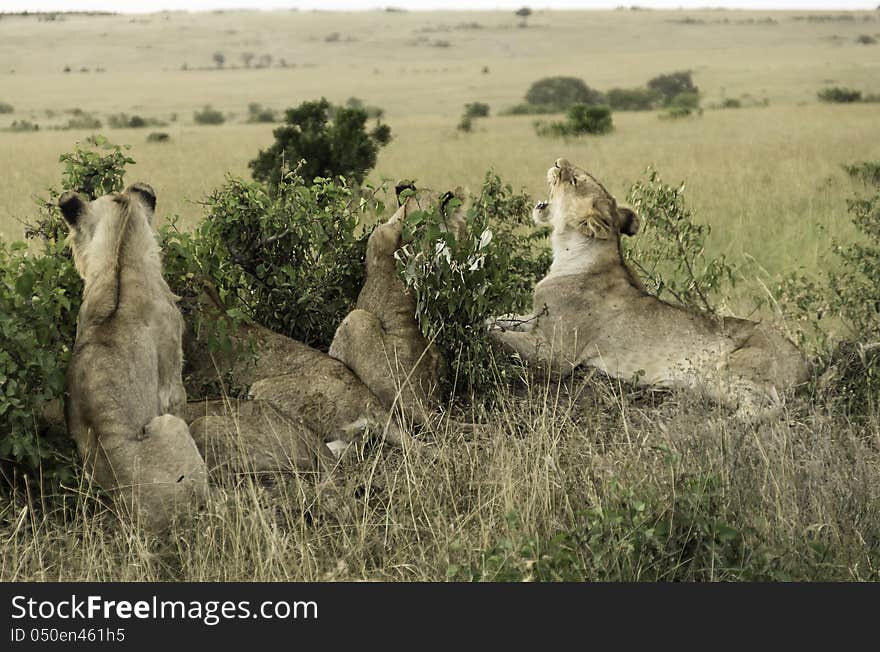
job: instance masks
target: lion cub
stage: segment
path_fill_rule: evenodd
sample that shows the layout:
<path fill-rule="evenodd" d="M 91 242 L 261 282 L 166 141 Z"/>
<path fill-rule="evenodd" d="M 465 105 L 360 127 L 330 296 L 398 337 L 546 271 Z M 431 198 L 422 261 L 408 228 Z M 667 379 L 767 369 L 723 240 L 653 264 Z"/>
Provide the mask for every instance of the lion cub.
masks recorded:
<path fill-rule="evenodd" d="M 641 384 L 702 390 L 717 401 L 736 407 L 751 416 L 777 404 L 782 393 L 807 379 L 809 367 L 800 351 L 782 333 L 764 324 L 731 317 L 719 318 L 662 301 L 649 294 L 623 259 L 620 248 L 620 235 L 634 236 L 639 228 L 639 217 L 629 208 L 621 205 L 594 177 L 561 158 L 548 171 L 550 199 L 535 206 L 534 221 L 552 226 L 553 261 L 548 275 L 535 286 L 533 304 L 534 316 L 499 318 L 490 324 L 491 336 L 505 349 L 519 355 L 525 362 L 545 364 L 557 373 L 566 374 L 581 365 L 595 367 L 612 376 L 628 380 L 638 377 Z"/>
<path fill-rule="evenodd" d="M 163 278 L 159 248 L 150 226 L 156 200 L 154 191 L 147 184 L 134 184 L 123 192 L 110 194 L 90 201 L 71 191 L 60 196 L 59 207 L 70 229 L 69 239 L 76 267 L 85 284 L 82 304 L 78 315 L 76 341 L 66 378 L 65 414 L 68 429 L 87 467 L 100 487 L 125 500 L 135 516 L 150 530 L 165 528 L 175 512 L 200 504 L 207 492 L 206 468 L 185 423 L 179 416 L 187 401 L 182 382 L 182 319 L 174 296 Z"/>

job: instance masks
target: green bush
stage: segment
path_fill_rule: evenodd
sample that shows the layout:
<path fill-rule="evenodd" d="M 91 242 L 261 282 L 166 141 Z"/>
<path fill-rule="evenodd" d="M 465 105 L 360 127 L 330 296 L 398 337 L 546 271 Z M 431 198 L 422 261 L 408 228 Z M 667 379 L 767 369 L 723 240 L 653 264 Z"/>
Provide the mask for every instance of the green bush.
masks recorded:
<path fill-rule="evenodd" d="M 831 87 L 819 91 L 817 95 L 820 101 L 830 103 L 853 103 L 858 102 L 862 99 L 862 95 L 861 91 L 840 87 Z"/>
<path fill-rule="evenodd" d="M 693 83 L 691 71 L 679 71 L 677 72 L 660 75 L 649 80 L 647 84 L 647 88 L 657 93 L 662 99 L 664 105 L 671 105 L 675 97 L 685 93 L 699 95 L 699 88 Z"/>
<path fill-rule="evenodd" d="M 695 93 L 685 92 L 673 97 L 666 105 L 666 111 L 659 116 L 662 118 L 680 118 L 687 117 L 695 113 L 702 114 L 702 110 L 699 105 L 699 95 Z"/>
<path fill-rule="evenodd" d="M 851 412 L 861 414 L 876 412 L 880 393 L 880 192 L 879 161 L 865 161 L 845 167 L 850 174 L 862 180 L 872 190 L 868 194 L 856 196 L 848 202 L 848 209 L 858 235 L 854 241 L 833 242 L 830 255 L 823 258 L 818 275 L 792 274 L 782 281 L 777 289 L 780 308 L 795 328 L 802 345 L 815 347 L 834 382 L 825 382 L 834 392 L 823 391 L 823 398 L 841 399 Z"/>
<path fill-rule="evenodd" d="M 194 120 L 196 124 L 205 125 L 219 125 L 225 123 L 225 117 L 221 111 L 214 109 L 209 105 L 207 105 L 200 111 L 196 111 L 194 114 Z"/>
<path fill-rule="evenodd" d="M 8 131 L 13 132 L 31 132 L 39 130 L 39 125 L 30 121 L 26 120 L 15 120 L 7 129 Z"/>
<path fill-rule="evenodd" d="M 72 116 L 62 128 L 66 130 L 78 130 L 99 129 L 103 126 L 101 120 L 92 114 L 79 109 L 72 110 Z"/>
<path fill-rule="evenodd" d="M 539 135 L 546 136 L 575 137 L 588 134 L 599 135 L 608 133 L 613 130 L 613 124 L 610 107 L 604 106 L 589 106 L 581 104 L 576 104 L 569 108 L 565 121 L 548 123 L 538 122 L 534 125 Z"/>
<path fill-rule="evenodd" d="M 468 133 L 472 131 L 473 127 L 473 119 L 469 116 L 463 115 L 460 120 L 457 126 L 457 130 Z"/>
<path fill-rule="evenodd" d="M 563 111 L 575 104 L 596 105 L 606 104 L 606 100 L 603 94 L 589 87 L 580 78 L 559 76 L 544 78 L 533 83 L 526 94 L 525 100 L 530 105 L 551 108 L 557 111 Z"/>
<path fill-rule="evenodd" d="M 660 94 L 655 90 L 647 88 L 633 88 L 629 89 L 617 88 L 612 88 L 607 94 L 609 106 L 614 110 L 625 111 L 642 111 L 654 109 L 660 100 Z"/>
<path fill-rule="evenodd" d="M 287 173 L 273 193 L 262 183 L 230 178 L 224 186 L 212 192 L 205 201 L 205 216 L 192 232 L 179 231 L 174 223 L 160 232 L 166 259 L 166 274 L 173 290 L 182 297 L 200 288 L 199 278 L 211 279 L 225 304 L 237 315 L 319 348 L 326 349 L 332 340 L 336 327 L 353 307 L 363 282 L 366 236 L 361 227 L 361 217 L 369 208 L 368 202 L 359 202 L 345 184 L 322 178 L 306 184 L 299 174 Z"/>
<path fill-rule="evenodd" d="M 451 380 L 459 393 L 466 395 L 484 390 L 492 380 L 508 372 L 505 366 L 496 366 L 485 324 L 487 318 L 507 313 L 520 313 L 530 309 L 533 285 L 546 271 L 550 262 L 549 251 L 536 245 L 545 235 L 531 227 L 532 202 L 527 194 L 515 191 L 494 174 L 487 173 L 479 196 L 472 198 L 463 232 L 457 237 L 445 229 L 446 215 L 460 203 L 454 199 L 447 204 L 445 211 L 436 206 L 429 210 L 412 212 L 408 217 L 404 236 L 412 241 L 398 252 L 398 266 L 403 279 L 416 298 L 418 320 L 425 336 L 436 343 L 456 371 Z"/>
<path fill-rule="evenodd" d="M 258 103 L 250 103 L 248 107 L 248 123 L 273 123 L 277 121 L 275 111 Z"/>
<path fill-rule="evenodd" d="M 141 128 L 149 126 L 165 126 L 167 123 L 154 118 L 145 118 L 139 115 L 128 116 L 125 112 L 108 116 L 108 125 L 112 128 Z"/>
<path fill-rule="evenodd" d="M 489 104 L 479 102 L 465 104 L 464 115 L 471 118 L 489 117 L 490 109 Z"/>
<path fill-rule="evenodd" d="M 628 200 L 641 219 L 641 230 L 638 237 L 623 240 L 622 244 L 625 256 L 635 268 L 650 293 L 661 298 L 686 306 L 717 313 L 719 305 L 737 280 L 737 271 L 722 254 L 708 260 L 705 254 L 705 243 L 711 232 L 711 226 L 695 222 L 693 213 L 687 206 L 684 199 L 685 185 L 672 186 L 663 183 L 657 171 L 649 167 L 646 180 L 634 183 L 628 194 Z"/>
<path fill-rule="evenodd" d="M 8 114 L 14 112 L 14 106 L 8 103 L 4 102 L 0 102 L 0 114 Z"/>
<path fill-rule="evenodd" d="M 330 178 L 341 176 L 359 185 L 370 169 L 375 165 L 378 149 L 390 142 L 391 135 L 389 126 L 379 123 L 371 132 L 366 130 L 367 112 L 360 108 L 337 108 L 331 123 L 329 114 L 331 106 L 323 97 L 320 101 L 306 102 L 285 112 L 285 124 L 274 130 L 275 142 L 269 148 L 260 151 L 257 157 L 249 163 L 254 179 L 266 182 L 272 190 L 277 188 L 286 169 L 304 160 L 298 174 L 310 182 L 317 177 Z"/>
<path fill-rule="evenodd" d="M 170 139 L 170 135 L 165 132 L 151 132 L 147 137 L 146 141 L 149 142 L 159 143 L 162 142 L 168 142 Z"/>
<path fill-rule="evenodd" d="M 876 161 L 863 161 L 850 165 L 844 164 L 843 167 L 849 176 L 859 180 L 867 185 L 872 185 L 876 186 L 880 185 L 880 162 Z"/>
<path fill-rule="evenodd" d="M 66 481 L 71 480 L 75 456 L 71 442 L 62 430 L 48 429 L 44 415 L 48 404 L 63 397 L 66 367 L 75 341 L 76 321 L 82 294 L 82 283 L 74 267 L 65 242 L 67 231 L 56 205 L 60 191 L 50 189 L 48 199 L 38 201 L 38 218 L 26 226 L 26 237 L 40 241 L 40 247 L 32 249 L 20 241 L 9 245 L 0 242 L 0 459 L 26 473 L 40 473 L 44 479 Z M 59 159 L 64 165 L 62 190 L 75 190 L 91 198 L 122 189 L 125 166 L 133 162 L 121 148 L 95 136 Z"/>
<path fill-rule="evenodd" d="M 720 104 L 718 108 L 727 109 L 737 109 L 742 108 L 742 104 L 741 100 L 734 98 L 724 98 Z"/>

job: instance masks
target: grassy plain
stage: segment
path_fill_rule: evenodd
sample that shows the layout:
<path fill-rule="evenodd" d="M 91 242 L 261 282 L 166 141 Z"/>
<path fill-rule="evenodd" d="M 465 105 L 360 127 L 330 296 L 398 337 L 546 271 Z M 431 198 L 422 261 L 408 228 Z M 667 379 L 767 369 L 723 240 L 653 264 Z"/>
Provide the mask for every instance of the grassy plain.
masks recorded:
<path fill-rule="evenodd" d="M 0 133 L 0 236 L 21 237 L 20 219 L 33 213 L 29 196 L 59 182 L 58 156 L 91 131 L 52 131 L 75 106 L 102 117 L 121 111 L 168 120 L 169 144 L 145 143 L 147 130 L 101 130 L 115 142 L 132 144 L 132 177 L 149 181 L 158 190 L 161 213 L 178 213 L 190 224 L 200 215 L 199 199 L 231 174 L 247 175 L 247 161 L 270 142 L 272 126 L 243 124 L 249 101 L 279 109 L 321 96 L 340 102 L 353 95 L 384 109 L 396 139 L 382 151 L 373 177 L 412 177 L 436 189 L 459 184 L 475 189 L 490 166 L 514 185 L 542 195 L 544 172 L 555 157 L 564 156 L 590 169 L 621 198 L 650 163 L 670 182 L 686 180 L 690 205 L 714 230 L 708 246 L 746 266 L 750 292 L 799 267 L 814 270 L 835 234 L 851 234 L 845 201 L 857 189 L 840 164 L 880 157 L 880 104 L 822 105 L 815 91 L 832 84 L 880 93 L 880 46 L 857 45 L 858 34 L 880 34 L 880 14 L 855 12 L 852 20 L 797 21 L 808 13 L 615 11 L 611 12 L 535 12 L 525 29 L 511 13 L 227 13 L 65 18 L 54 22 L 7 16 L 0 17 L 0 100 L 14 104 L 16 113 L 0 116 L 0 128 L 22 118 L 41 123 L 39 133 Z M 862 421 L 839 415 L 821 392 L 792 400 L 778 420 L 763 424 L 740 421 L 689 396 L 654 396 L 586 375 L 559 386 L 526 380 L 511 391 L 500 387 L 500 405 L 490 414 L 468 415 L 485 423 L 476 442 L 460 441 L 442 430 L 425 434 L 439 443 L 431 460 L 384 448 L 345 463 L 334 482 L 317 487 L 306 477 L 282 477 L 267 485 L 250 478 L 221 481 L 199 522 L 164 546 L 118 528 L 100 503 L 73 488 L 63 499 L 74 508 L 62 512 L 32 484 L 0 507 L 0 579 L 9 580 L 696 579 L 880 579 L 880 418 L 872 412 Z M 768 99 L 768 106 L 712 111 L 680 121 L 660 120 L 656 113 L 615 113 L 612 135 L 568 141 L 538 138 L 528 117 L 498 116 L 499 111 L 520 102 L 531 81 L 548 75 L 576 75 L 598 90 L 639 85 L 657 74 L 691 68 L 707 108 L 725 97 Z M 493 114 L 468 135 L 454 130 L 464 102 L 489 102 Z M 191 113 L 207 103 L 235 116 L 221 127 L 196 126 Z M 243 68 L 242 52 L 273 56 L 272 68 Z M 216 51 L 225 53 L 225 70 L 213 69 Z"/>
<path fill-rule="evenodd" d="M 39 133 L 0 133 L 0 236 L 21 237 L 18 220 L 32 213 L 30 195 L 59 182 L 58 156 L 91 132 L 45 130 L 67 121 L 66 109 L 80 108 L 101 117 L 120 112 L 176 121 L 161 129 L 171 134 L 170 144 L 145 143 L 147 130 L 101 130 L 115 141 L 133 145 L 134 176 L 150 181 L 159 191 L 161 211 L 196 220 L 201 210 L 193 202 L 221 183 L 225 174 L 247 175 L 247 162 L 271 140 L 271 125 L 243 125 L 249 101 L 280 109 L 322 96 L 338 103 L 353 95 L 384 109 L 396 139 L 381 154 L 373 177 L 414 177 L 426 186 L 477 185 L 485 171 L 493 166 L 507 181 L 541 195 L 544 171 L 551 160 L 563 155 L 588 167 L 619 196 L 653 163 L 669 182 L 685 180 L 697 216 L 715 227 L 714 248 L 753 259 L 772 275 L 799 265 L 814 266 L 829 237 L 816 226 L 846 229 L 845 201 L 853 189 L 839 164 L 880 156 L 880 105 L 820 105 L 816 90 L 832 84 L 880 93 L 880 47 L 856 44 L 857 35 L 880 33 L 880 16 L 873 12 L 852 13 L 853 20 L 816 22 L 799 19 L 809 12 L 652 11 L 536 12 L 525 29 L 511 13 L 375 12 L 351 13 L 298 12 L 69 16 L 55 22 L 5 15 L 0 24 L 0 99 L 16 106 L 15 113 L 0 117 L 0 127 L 24 118 L 42 125 Z M 532 80 L 551 75 L 576 75 L 597 89 L 640 85 L 656 74 L 690 68 L 708 107 L 725 97 L 767 99 L 769 107 L 706 111 L 701 118 L 662 122 L 655 113 L 616 113 L 614 134 L 565 142 L 535 136 L 530 118 L 498 116 L 498 112 L 519 102 Z M 464 102 L 489 102 L 493 117 L 479 121 L 473 135 L 455 132 Z M 191 114 L 207 103 L 235 116 L 220 127 L 195 126 Z M 254 68 L 261 55 L 272 56 L 271 68 Z M 251 68 L 244 68 L 242 52 L 255 53 Z M 224 53 L 224 70 L 218 70 L 211 56 Z"/>

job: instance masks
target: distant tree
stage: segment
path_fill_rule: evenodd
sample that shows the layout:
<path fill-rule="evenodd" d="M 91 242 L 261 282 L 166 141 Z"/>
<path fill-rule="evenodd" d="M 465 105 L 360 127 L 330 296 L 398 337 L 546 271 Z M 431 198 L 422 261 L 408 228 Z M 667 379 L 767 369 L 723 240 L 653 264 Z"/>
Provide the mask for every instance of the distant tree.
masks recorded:
<path fill-rule="evenodd" d="M 582 80 L 574 77 L 559 76 L 544 78 L 533 83 L 529 89 L 525 98 L 527 103 L 534 106 L 538 106 L 559 111 L 564 111 L 574 104 L 599 105 L 605 104 L 606 100 L 602 94 L 586 85 Z"/>
<path fill-rule="evenodd" d="M 225 117 L 221 111 L 215 109 L 209 105 L 206 105 L 202 110 L 194 113 L 194 120 L 197 124 L 204 125 L 217 125 L 225 123 Z"/>
<path fill-rule="evenodd" d="M 521 18 L 522 20 L 521 26 L 526 27 L 528 18 L 532 15 L 532 11 L 529 7 L 525 6 L 516 11 L 515 15 Z"/>
<path fill-rule="evenodd" d="M 648 88 L 660 94 L 663 99 L 664 105 L 669 105 L 675 97 L 683 93 L 694 94 L 699 94 L 699 88 L 693 84 L 691 71 L 680 71 L 672 73 L 660 75 L 649 80 L 647 84 Z"/>
<path fill-rule="evenodd" d="M 620 88 L 612 88 L 607 93 L 608 102 L 611 108 L 615 110 L 626 111 L 636 111 L 651 110 L 661 98 L 660 93 L 654 90 L 646 88 L 632 88 L 628 89 Z"/>
<path fill-rule="evenodd" d="M 243 52 L 240 56 L 246 68 L 250 68 L 251 63 L 255 55 L 251 52 Z"/>
<path fill-rule="evenodd" d="M 285 167 L 293 168 L 302 160 L 306 160 L 299 173 L 308 182 L 317 177 L 331 177 L 342 176 L 354 183 L 361 183 L 369 170 L 375 165 L 378 149 L 388 143 L 391 138 L 390 128 L 384 124 L 379 124 L 371 131 L 367 132 L 366 125 L 368 114 L 363 108 L 336 107 L 331 123 L 330 114 L 331 105 L 325 98 L 318 101 L 305 102 L 298 107 L 287 109 L 285 116 L 285 124 L 274 130 L 275 142 L 249 163 L 254 179 L 266 182 L 274 191 L 280 183 Z"/>
<path fill-rule="evenodd" d="M 488 117 L 490 112 L 490 108 L 488 104 L 480 102 L 475 102 L 466 104 L 464 114 L 471 118 Z"/>
<path fill-rule="evenodd" d="M 221 52 L 218 51 L 213 54 L 213 60 L 217 68 L 220 69 L 224 67 L 225 61 L 225 55 Z"/>
<path fill-rule="evenodd" d="M 832 103 L 852 103 L 862 101 L 862 92 L 857 90 L 841 87 L 829 87 L 818 92 L 818 97 L 820 101 Z"/>

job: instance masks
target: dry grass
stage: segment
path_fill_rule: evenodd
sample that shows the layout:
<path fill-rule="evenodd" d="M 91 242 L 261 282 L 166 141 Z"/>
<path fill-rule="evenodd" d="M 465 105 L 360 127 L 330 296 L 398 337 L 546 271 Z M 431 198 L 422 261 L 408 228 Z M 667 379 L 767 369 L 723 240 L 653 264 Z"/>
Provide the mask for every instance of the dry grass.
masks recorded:
<path fill-rule="evenodd" d="M 354 95 L 384 108 L 396 139 L 382 153 L 372 179 L 414 177 L 425 187 L 477 186 L 490 166 L 509 182 L 541 195 L 546 165 L 561 155 L 589 168 L 619 196 L 653 163 L 668 182 L 687 179 L 689 201 L 714 230 L 709 246 L 748 266 L 746 294 L 800 266 L 813 271 L 834 233 L 850 234 L 845 202 L 855 188 L 839 165 L 880 156 L 876 105 L 830 106 L 816 104 L 815 91 L 830 82 L 877 93 L 878 58 L 853 42 L 858 33 L 880 31 L 880 22 L 816 23 L 794 22 L 792 13 L 625 12 L 537 12 L 524 30 L 510 13 L 294 13 L 71 17 L 56 23 L 9 17 L 0 18 L 0 98 L 17 108 L 0 120 L 32 119 L 47 127 L 67 119 L 45 113 L 77 107 L 105 116 L 120 111 L 169 120 L 169 144 L 146 144 L 147 130 L 103 130 L 113 141 L 133 144 L 131 179 L 147 179 L 159 192 L 160 211 L 193 223 L 202 213 L 195 201 L 223 182 L 224 173 L 247 175 L 247 161 L 271 141 L 271 125 L 241 124 L 248 102 L 257 101 L 279 109 L 324 95 L 335 102 Z M 850 418 L 824 396 L 799 397 L 773 422 L 749 424 L 684 395 L 651 397 L 605 381 L 583 377 L 560 386 L 533 381 L 515 389 L 496 387 L 499 400 L 473 443 L 436 431 L 421 433 L 436 444 L 430 457 L 379 446 L 343 463 L 329 483 L 302 476 L 220 478 L 204 513 L 157 541 L 120 522 L 91 493 L 77 487 L 56 498 L 22 482 L 0 506 L 0 580 L 159 580 L 730 579 L 880 579 L 880 416 Z M 638 85 L 657 74 L 691 68 L 708 104 L 745 93 L 770 99 L 770 107 L 707 112 L 700 118 L 661 122 L 655 114 L 614 114 L 616 130 L 611 136 L 565 142 L 537 138 L 529 118 L 497 117 L 498 110 L 519 102 L 531 81 L 547 75 L 576 74 L 598 89 Z M 87 132 L 43 130 L 32 134 L 0 133 L 0 236 L 21 237 L 20 220 L 33 213 L 29 197 L 59 183 L 58 158 Z M 210 67 L 218 49 L 236 66 L 244 50 L 286 59 L 291 68 L 181 71 L 181 65 Z M 454 132 L 464 102 L 488 101 L 494 113 L 467 136 Z M 238 115 L 221 127 L 195 127 L 191 112 L 207 103 Z M 779 23 L 740 25 L 734 21 L 769 16 Z M 688 15 L 708 22 L 694 26 L 668 22 Z M 408 42 L 449 40 L 448 48 Z M 330 32 L 340 32 L 340 42 L 324 42 Z"/>
<path fill-rule="evenodd" d="M 490 412 L 476 442 L 464 442 L 438 430 L 422 434 L 436 443 L 428 456 L 379 447 L 342 463 L 325 483 L 306 476 L 220 477 L 205 511 L 156 541 L 119 522 L 92 498 L 67 495 L 67 509 L 41 506 L 35 488 L 19 491 L 2 515 L 0 580 L 186 580 L 190 581 L 531 579 L 720 580 L 746 579 L 877 580 L 880 569 L 880 463 L 880 422 L 874 415 L 857 424 L 833 416 L 826 406 L 802 399 L 789 404 L 782 418 L 763 424 L 745 423 L 687 396 L 634 393 L 615 383 L 586 376 L 561 384 L 537 381 L 500 393 L 500 405 Z"/>

